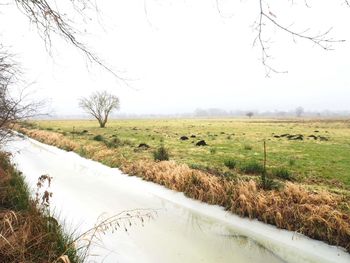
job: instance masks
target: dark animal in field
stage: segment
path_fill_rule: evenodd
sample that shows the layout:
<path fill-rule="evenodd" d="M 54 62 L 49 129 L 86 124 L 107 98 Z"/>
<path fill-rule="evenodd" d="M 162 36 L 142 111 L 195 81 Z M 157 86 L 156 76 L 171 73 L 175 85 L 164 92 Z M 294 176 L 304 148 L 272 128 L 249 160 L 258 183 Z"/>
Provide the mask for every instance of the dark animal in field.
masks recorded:
<path fill-rule="evenodd" d="M 187 140 L 190 139 L 186 136 L 182 136 L 181 135 L 180 140 Z"/>
<path fill-rule="evenodd" d="M 192 135 L 189 137 L 193 138 L 196 138 L 196 135 Z"/>
<path fill-rule="evenodd" d="M 290 140 L 303 140 L 304 138 L 302 134 L 299 134 L 295 135 L 290 135 L 286 137 Z"/>
<path fill-rule="evenodd" d="M 196 145 L 197 146 L 207 146 L 207 143 L 203 140 L 201 140 L 197 142 Z"/>
<path fill-rule="evenodd" d="M 138 147 L 138 148 L 142 148 L 146 149 L 150 148 L 150 146 L 144 143 L 140 143 Z"/>

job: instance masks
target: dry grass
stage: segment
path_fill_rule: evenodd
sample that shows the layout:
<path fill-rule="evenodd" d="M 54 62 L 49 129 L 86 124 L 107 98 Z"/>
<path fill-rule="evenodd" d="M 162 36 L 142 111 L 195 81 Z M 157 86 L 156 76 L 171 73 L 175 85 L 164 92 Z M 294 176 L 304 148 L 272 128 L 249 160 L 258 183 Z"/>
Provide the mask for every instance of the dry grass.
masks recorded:
<path fill-rule="evenodd" d="M 0 152 L 0 165 L 1 169 L 0 184 L 1 189 L 0 194 L 0 262 L 13 263 L 23 262 L 28 263 L 65 262 L 63 257 L 69 258 L 67 262 L 80 262 L 73 247 L 65 247 L 70 238 L 66 237 L 56 220 L 47 213 L 45 213 L 36 205 L 35 201 L 29 199 L 29 194 L 23 179 L 19 173 L 14 169 L 9 161 L 9 156 Z"/>
<path fill-rule="evenodd" d="M 229 211 L 244 217 L 255 218 L 266 223 L 273 224 L 280 228 L 296 231 L 312 238 L 324 241 L 332 245 L 342 246 L 350 253 L 350 222 L 349 211 L 339 209 L 345 203 L 341 196 L 323 191 L 318 192 L 307 190 L 299 185 L 287 182 L 282 190 L 265 191 L 254 181 L 235 181 L 212 175 L 208 173 L 190 168 L 186 165 L 181 165 L 171 161 L 156 162 L 143 160 L 131 163 L 127 162 L 123 156 L 119 156 L 115 151 L 102 146 L 90 146 L 84 149 L 85 155 L 93 160 L 100 161 L 111 166 L 118 165 L 126 174 L 138 176 L 146 180 L 154 182 L 176 191 L 183 192 L 190 197 L 207 203 L 220 205 Z M 20 131 L 39 141 L 65 149 L 66 145 L 71 145 L 73 150 L 77 151 L 80 146 L 52 132 L 22 129 Z"/>
<path fill-rule="evenodd" d="M 41 130 L 21 128 L 18 128 L 18 131 L 24 134 L 41 142 L 69 151 L 73 151 L 78 153 L 84 157 L 90 158 L 90 159 L 101 162 L 112 167 L 119 167 L 122 163 L 126 162 L 125 157 L 120 154 L 116 153 L 116 150 L 110 149 L 104 145 L 82 145 L 64 137 L 63 135 L 53 132 Z"/>
<path fill-rule="evenodd" d="M 73 151 L 77 150 L 80 146 L 80 145 L 66 138 L 61 134 L 50 132 L 39 130 L 29 130 L 24 128 L 19 130 L 30 137 L 35 138 L 41 142 L 55 146 L 68 151 Z"/>
<path fill-rule="evenodd" d="M 282 190 L 265 191 L 255 181 L 241 182 L 229 181 L 220 177 L 216 177 L 200 171 L 191 169 L 186 165 L 179 165 L 171 161 L 157 162 L 142 161 L 122 166 L 123 171 L 131 175 L 136 175 L 141 177 L 146 180 L 158 183 L 165 186 L 170 189 L 183 192 L 190 197 L 208 203 L 224 206 L 228 210 L 243 217 L 255 218 L 266 223 L 273 224 L 280 228 L 298 232 L 315 239 L 328 242 L 329 244 L 341 246 L 350 251 L 350 219 L 349 215 L 337 209 L 342 200 L 339 196 L 326 192 L 311 192 L 298 185 L 288 182 Z"/>
<path fill-rule="evenodd" d="M 0 230 L 0 257 L 3 262 L 53 262 L 59 258 L 62 254 L 60 252 L 56 231 L 52 229 L 49 230 L 47 224 L 47 219 L 43 218 L 41 214 L 38 214 L 33 211 L 27 212 L 16 212 L 12 210 L 5 210 L 0 213 L 0 223 L 1 221 Z M 52 224 L 51 228 L 58 227 L 53 225 Z"/>

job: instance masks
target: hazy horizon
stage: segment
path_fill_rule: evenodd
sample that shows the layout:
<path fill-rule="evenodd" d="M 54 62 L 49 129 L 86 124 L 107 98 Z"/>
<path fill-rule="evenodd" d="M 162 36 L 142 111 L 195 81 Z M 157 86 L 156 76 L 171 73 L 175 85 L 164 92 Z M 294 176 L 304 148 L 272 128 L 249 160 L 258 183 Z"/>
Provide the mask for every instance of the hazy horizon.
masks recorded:
<path fill-rule="evenodd" d="M 123 84 L 110 74 L 97 66 L 87 63 L 83 55 L 68 44 L 57 38 L 53 38 L 52 57 L 46 51 L 43 43 L 35 29 L 14 5 L 3 6 L 4 11 L 0 18 L 0 23 L 12 24 L 1 32 L 5 45 L 11 46 L 11 51 L 16 52 L 16 60 L 22 65 L 26 81 L 35 82 L 31 87 L 36 90 L 35 96 L 51 100 L 50 112 L 59 115 L 79 115 L 84 113 L 78 106 L 78 98 L 87 95 L 96 90 L 107 90 L 120 97 L 121 105 L 120 114 L 170 114 L 194 112 L 198 108 L 217 108 L 225 110 L 289 111 L 301 106 L 310 111 L 349 111 L 350 80 L 348 76 L 350 67 L 350 32 L 347 27 L 350 21 L 349 9 L 338 3 L 312 3 L 312 8 L 307 8 L 301 3 L 292 4 L 274 3 L 270 8 L 282 22 L 288 25 L 294 22 L 294 28 L 301 31 L 309 27 L 313 33 L 323 32 L 333 27 L 330 36 L 336 39 L 347 39 L 345 43 L 334 43 L 334 51 L 326 51 L 306 41 L 298 40 L 294 44 L 292 37 L 274 28 L 266 28 L 266 34 L 272 37 L 271 52 L 274 58 L 270 61 L 277 69 L 288 70 L 288 74 L 272 74 L 270 78 L 265 78 L 265 70 L 260 61 L 260 48 L 251 46 L 257 33 L 251 27 L 258 15 L 258 6 L 251 2 L 240 2 L 220 1 L 219 12 L 214 1 L 194 1 L 178 2 L 169 0 L 161 3 L 157 1 L 99 1 L 100 13 L 98 21 L 94 16 L 90 25 L 77 24 L 82 30 L 82 40 L 121 76 L 126 78 L 130 87 Z"/>

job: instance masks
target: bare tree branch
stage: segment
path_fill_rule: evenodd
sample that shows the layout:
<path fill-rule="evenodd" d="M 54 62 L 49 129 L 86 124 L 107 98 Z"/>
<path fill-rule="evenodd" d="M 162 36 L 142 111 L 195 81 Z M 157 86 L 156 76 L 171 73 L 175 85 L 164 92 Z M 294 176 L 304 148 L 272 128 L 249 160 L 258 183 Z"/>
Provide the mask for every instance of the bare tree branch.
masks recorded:
<path fill-rule="evenodd" d="M 13 61 L 12 56 L 1 48 L 0 49 L 0 146 L 6 142 L 12 134 L 11 130 L 13 126 L 18 122 L 36 116 L 38 109 L 43 106 L 44 102 L 40 101 L 36 102 L 27 102 L 27 97 L 26 88 L 21 89 L 17 96 L 11 96 L 10 87 L 16 83 L 19 83 L 19 77 L 21 73 L 16 63 Z"/>
<path fill-rule="evenodd" d="M 329 37 L 332 28 L 329 29 L 322 33 L 314 34 L 309 33 L 310 29 L 303 30 L 302 32 L 295 31 L 291 26 L 286 26 L 282 24 L 277 20 L 277 16 L 271 11 L 269 5 L 263 0 L 259 0 L 259 16 L 255 24 L 256 24 L 255 29 L 258 31 L 257 36 L 254 41 L 254 45 L 259 45 L 261 49 L 261 61 L 265 68 L 266 76 L 269 76 L 271 72 L 278 73 L 285 73 L 288 71 L 280 71 L 271 66 L 269 62 L 271 56 L 268 51 L 270 41 L 264 37 L 264 27 L 271 25 L 284 32 L 292 36 L 294 42 L 296 42 L 296 39 L 301 39 L 306 40 L 321 48 L 325 50 L 332 50 L 332 44 L 344 42 L 346 40 L 339 40 Z M 310 6 L 306 0 L 304 0 L 305 6 L 309 8 Z M 348 0 L 344 1 L 348 6 Z M 292 0 L 292 4 L 295 2 Z"/>
<path fill-rule="evenodd" d="M 52 44 L 52 38 L 53 34 L 58 35 L 71 44 L 83 53 L 89 61 L 95 63 L 111 74 L 124 84 L 128 86 L 127 79 L 122 77 L 82 42 L 78 38 L 79 33 L 73 23 L 68 16 L 59 11 L 55 2 L 44 0 L 14 0 L 19 8 L 37 28 L 39 34 L 44 41 L 47 50 L 50 52 Z M 82 17 L 84 21 L 88 21 L 89 19 L 86 14 L 90 10 L 94 10 L 98 15 L 99 10 L 95 2 L 88 0 L 66 0 L 67 4 L 69 1 L 76 13 Z"/>

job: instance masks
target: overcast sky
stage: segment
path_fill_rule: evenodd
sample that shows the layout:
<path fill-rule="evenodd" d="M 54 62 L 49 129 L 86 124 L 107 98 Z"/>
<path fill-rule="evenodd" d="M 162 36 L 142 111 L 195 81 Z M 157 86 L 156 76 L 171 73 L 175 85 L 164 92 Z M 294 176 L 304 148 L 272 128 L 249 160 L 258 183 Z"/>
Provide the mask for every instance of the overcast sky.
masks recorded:
<path fill-rule="evenodd" d="M 304 40 L 297 40 L 295 44 L 292 37 L 270 25 L 264 29 L 265 36 L 271 38 L 270 53 L 274 58 L 269 62 L 279 70 L 288 70 L 288 74 L 272 74 L 270 78 L 265 78 L 265 70 L 260 61 L 260 48 L 252 45 L 257 33 L 252 26 L 258 15 L 258 1 L 218 0 L 218 7 L 215 0 L 138 0 L 118 1 L 103 0 L 98 2 L 100 9 L 100 22 L 94 16 L 88 25 L 77 24 L 78 29 L 89 32 L 82 36 L 83 41 L 109 65 L 122 76 L 129 79 L 130 88 L 117 81 L 114 76 L 96 66 L 89 64 L 81 53 L 63 41 L 54 38 L 51 58 L 46 50 L 35 29 L 15 6 L 2 6 L 0 15 L 1 43 L 9 47 L 23 67 L 28 82 L 35 81 L 34 87 L 37 91 L 38 96 L 50 99 L 52 108 L 57 115 L 76 115 L 82 112 L 78 107 L 78 98 L 87 95 L 96 90 L 109 90 L 121 98 L 121 113 L 139 114 L 192 112 L 197 108 L 220 108 L 228 110 L 287 110 L 302 106 L 308 110 L 350 110 L 350 29 L 350 9 L 343 5 L 343 1 L 308 1 L 312 8 L 306 8 L 303 1 L 298 1 L 292 6 L 290 1 L 270 1 L 270 9 L 282 23 L 299 31 L 309 28 L 311 33 L 322 32 L 334 27 L 329 36 L 339 39 L 347 39 L 346 43 L 333 44 L 334 51 L 325 51 Z"/>

